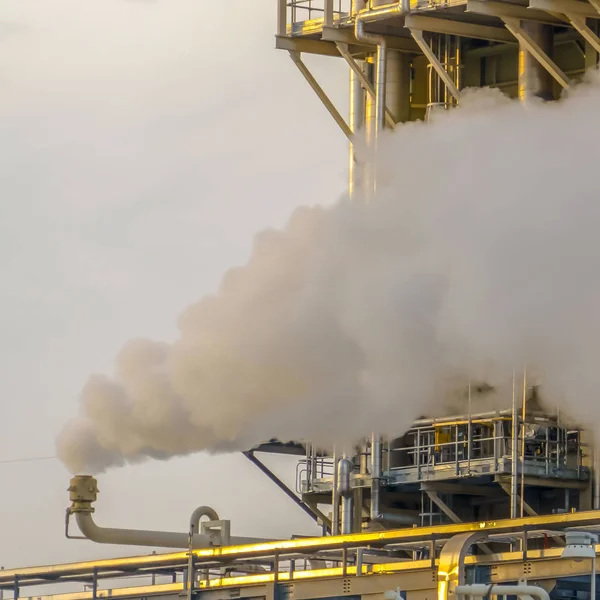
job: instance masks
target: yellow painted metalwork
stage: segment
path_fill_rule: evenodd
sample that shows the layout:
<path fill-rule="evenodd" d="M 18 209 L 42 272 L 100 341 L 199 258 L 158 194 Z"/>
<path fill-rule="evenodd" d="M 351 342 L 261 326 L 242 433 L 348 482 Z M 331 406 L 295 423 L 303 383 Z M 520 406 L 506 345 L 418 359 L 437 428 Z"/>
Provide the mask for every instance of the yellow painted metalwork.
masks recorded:
<path fill-rule="evenodd" d="M 588 527 L 600 524 L 600 511 L 588 511 L 584 512 L 536 516 L 515 519 L 453 524 L 437 526 L 390 530 L 378 532 L 269 542 L 239 546 L 221 547 L 195 550 L 194 555 L 199 563 L 211 561 L 231 560 L 278 554 L 282 556 L 327 550 L 385 545 L 395 543 L 424 541 L 434 539 L 445 539 L 461 533 L 483 531 L 493 534 L 516 532 L 524 529 L 533 530 L 553 530 L 569 527 Z M 96 569 L 104 573 L 116 572 L 129 569 L 150 569 L 163 566 L 187 565 L 188 552 L 179 552 L 159 555 L 150 555 L 48 566 L 20 568 L 0 571 L 0 583 L 11 585 L 17 575 L 20 579 L 53 578 L 80 573 L 88 573 Z M 404 563 L 389 563 L 395 568 Z"/>

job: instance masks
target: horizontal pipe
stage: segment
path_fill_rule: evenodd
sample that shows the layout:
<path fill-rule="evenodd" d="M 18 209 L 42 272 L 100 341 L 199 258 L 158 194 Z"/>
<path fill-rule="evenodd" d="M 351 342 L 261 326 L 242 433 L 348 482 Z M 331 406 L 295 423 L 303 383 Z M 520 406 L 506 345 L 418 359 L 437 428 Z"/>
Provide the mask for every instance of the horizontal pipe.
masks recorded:
<path fill-rule="evenodd" d="M 373 22 L 390 17 L 391 16 L 403 13 L 408 11 L 409 5 L 408 0 L 402 0 L 399 2 L 393 3 L 373 9 L 365 9 L 360 11 L 356 16 L 360 21 L 362 21 L 366 23 Z"/>
<path fill-rule="evenodd" d="M 380 522 L 385 522 L 394 524 L 399 525 L 409 525 L 411 526 L 418 523 L 418 518 L 415 516 L 407 514 L 395 513 L 380 513 L 377 520 Z"/>
<path fill-rule="evenodd" d="M 175 548 L 189 548 L 189 534 L 185 533 L 142 530 L 123 529 L 100 527 L 94 521 L 90 512 L 78 512 L 75 517 L 81 533 L 88 539 L 97 543 L 122 545 Z M 206 548 L 220 545 L 220 535 L 216 532 L 209 534 L 194 534 L 193 539 L 193 549 Z M 230 541 L 231 545 L 239 545 L 259 543 L 267 540 L 258 538 L 232 537 Z"/>
<path fill-rule="evenodd" d="M 90 513 L 76 513 L 76 520 L 81 533 L 88 539 L 97 543 L 109 544 L 174 548 L 185 548 L 189 546 L 189 534 L 184 533 L 108 528 L 98 526 L 94 521 Z M 204 548 L 219 545 L 219 537 L 217 533 L 208 535 L 193 535 L 193 548 Z"/>

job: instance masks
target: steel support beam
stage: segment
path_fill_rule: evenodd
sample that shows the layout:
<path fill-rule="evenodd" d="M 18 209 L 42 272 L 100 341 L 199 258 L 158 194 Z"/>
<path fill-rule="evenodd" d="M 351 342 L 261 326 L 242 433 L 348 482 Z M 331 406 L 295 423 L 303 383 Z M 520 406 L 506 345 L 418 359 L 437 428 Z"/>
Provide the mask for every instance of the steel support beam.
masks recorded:
<path fill-rule="evenodd" d="M 421 491 L 456 495 L 458 494 L 474 496 L 497 497 L 499 496 L 497 488 L 481 485 L 464 485 L 460 483 L 454 484 L 439 482 L 425 482 L 421 484 Z"/>
<path fill-rule="evenodd" d="M 444 83 L 451 95 L 458 101 L 460 101 L 460 94 L 452 79 L 423 37 L 423 31 L 418 29 L 410 29 L 411 34 L 418 45 L 440 78 Z"/>
<path fill-rule="evenodd" d="M 361 85 L 369 95 L 371 98 L 375 99 L 375 90 L 369 81 L 365 73 L 357 63 L 349 52 L 348 45 L 344 43 L 338 42 L 336 45 L 340 54 L 345 60 L 360 82 Z M 395 119 L 390 110 L 385 106 L 385 116 L 386 124 L 393 130 L 396 124 Z"/>
<path fill-rule="evenodd" d="M 517 494 L 517 506 L 522 501 L 524 510 L 528 515 L 533 516 L 537 516 L 537 512 Z M 505 483 L 500 483 L 501 487 L 510 498 L 511 492 L 511 488 L 509 484 Z"/>
<path fill-rule="evenodd" d="M 457 523 L 463 522 L 446 503 L 440 498 L 436 492 L 432 491 L 426 491 L 426 493 L 431 500 L 437 505 L 452 522 Z"/>
<path fill-rule="evenodd" d="M 353 134 L 349 126 L 339 112 L 335 107 L 327 95 L 318 83 L 310 71 L 303 62 L 299 52 L 293 51 L 288 51 L 292 60 L 316 94 L 342 131 L 351 143 L 353 140 Z"/>
<path fill-rule="evenodd" d="M 324 41 L 345 43 L 351 46 L 361 46 L 364 52 L 374 52 L 376 49 L 376 45 L 360 40 L 356 38 L 353 30 L 349 28 L 324 27 L 322 33 L 321 39 Z M 413 54 L 420 54 L 419 48 L 415 43 L 413 39 L 406 37 L 390 36 L 384 35 L 383 37 L 386 43 L 388 49 Z"/>
<path fill-rule="evenodd" d="M 596 52 L 600 52 L 600 37 L 587 25 L 586 18 L 600 18 L 599 12 L 590 4 L 574 0 L 530 0 L 529 4 L 530 8 L 563 15 L 588 43 L 593 47 Z M 600 8 L 600 0 L 598 4 Z"/>
<path fill-rule="evenodd" d="M 529 7 L 532 9 L 544 11 L 552 13 L 557 13 L 566 15 L 569 14 L 576 15 L 581 17 L 600 18 L 600 15 L 592 5 L 587 3 L 576 0 L 529 0 Z"/>
<path fill-rule="evenodd" d="M 514 37 L 503 27 L 499 27 L 479 25 L 464 22 L 418 15 L 407 15 L 405 18 L 405 27 L 418 30 L 463 37 L 510 43 L 515 43 Z"/>
<path fill-rule="evenodd" d="M 243 452 L 244 456 L 262 472 L 298 506 L 317 523 L 320 521 L 327 526 L 330 531 L 331 523 L 323 513 L 317 509 L 309 505 L 300 498 L 283 482 L 261 461 L 257 458 L 253 452 Z"/>
<path fill-rule="evenodd" d="M 432 491 L 425 491 L 431 500 L 433 502 L 445 513 L 448 518 L 455 523 L 461 523 L 462 521 L 450 507 L 440 498 L 436 492 Z M 480 544 L 480 547 L 486 554 L 491 555 L 492 553 L 488 546 L 484 544 Z"/>
<path fill-rule="evenodd" d="M 275 48 L 279 50 L 294 51 L 300 53 L 327 56 L 340 58 L 340 54 L 334 42 L 331 42 L 297 37 L 281 36 L 276 36 Z M 360 51 L 365 50 L 356 46 L 349 46 L 349 53 L 356 54 Z"/>
<path fill-rule="evenodd" d="M 527 51 L 540 63 L 563 88 L 568 88 L 570 84 L 568 77 L 551 59 L 529 35 L 522 28 L 519 19 L 511 17 L 501 17 L 507 28 Z"/>
<path fill-rule="evenodd" d="M 571 24 L 591 46 L 596 52 L 600 52 L 600 37 L 587 25 L 585 17 L 578 15 L 565 13 L 565 15 Z"/>

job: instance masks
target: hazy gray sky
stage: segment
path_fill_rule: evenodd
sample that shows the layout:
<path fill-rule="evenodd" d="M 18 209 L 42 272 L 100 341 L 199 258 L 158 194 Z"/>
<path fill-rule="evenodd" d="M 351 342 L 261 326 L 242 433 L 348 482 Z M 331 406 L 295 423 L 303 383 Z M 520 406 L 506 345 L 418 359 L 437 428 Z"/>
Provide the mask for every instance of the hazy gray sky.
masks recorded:
<path fill-rule="evenodd" d="M 246 260 L 253 233 L 265 227 L 282 225 L 294 206 L 334 201 L 346 186 L 345 140 L 284 52 L 274 51 L 275 2 L 235 0 L 226 3 L 183 0 L 3 0 L 0 11 L 0 266 L 3 282 L 0 318 L 2 423 L 0 460 L 53 455 L 55 434 L 76 409 L 77 395 L 90 372 L 110 372 L 115 352 L 133 335 L 170 340 L 176 335 L 176 317 L 183 308 L 214 288 L 225 270 Z M 122 469 L 101 477 L 97 517 L 99 524 L 185 530 L 189 513 L 199 504 L 212 504 L 224 518 L 232 518 L 233 533 L 282 537 L 314 531 L 311 522 L 241 456 L 197 457 Z M 57 460 L 1 465 L 0 564 L 7 567 L 137 552 L 64 539 L 63 522 L 69 475 Z M 342 65 L 332 59 L 309 62 L 343 110 L 347 74 Z"/>

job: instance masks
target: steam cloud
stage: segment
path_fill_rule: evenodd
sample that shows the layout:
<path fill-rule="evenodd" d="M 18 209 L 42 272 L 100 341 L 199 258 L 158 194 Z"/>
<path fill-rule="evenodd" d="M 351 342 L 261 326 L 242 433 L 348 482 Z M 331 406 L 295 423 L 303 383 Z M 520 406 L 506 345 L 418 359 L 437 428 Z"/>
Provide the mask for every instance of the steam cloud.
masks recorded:
<path fill-rule="evenodd" d="M 478 400 L 509 406 L 512 371 L 526 363 L 541 378 L 545 400 L 566 408 L 571 416 L 593 427 L 600 425 L 600 410 L 597 399 L 600 379 L 600 227 L 598 107 L 600 103 L 598 76 L 557 103 L 522 106 L 489 89 L 468 93 L 460 108 L 436 118 L 434 124 L 409 123 L 380 143 L 378 197 L 372 205 L 340 203 L 333 208 L 300 208 L 283 231 L 265 231 L 257 236 L 249 263 L 227 273 L 217 293 L 186 309 L 180 318 L 180 338 L 173 345 L 147 340 L 131 340 L 117 356 L 115 377 L 93 376 L 82 391 L 80 416 L 68 424 L 58 439 L 59 455 L 72 472 L 98 472 L 110 467 L 151 458 L 164 459 L 203 450 L 214 452 L 240 450 L 271 438 L 349 444 L 373 430 L 399 436 L 420 415 L 436 416 L 457 408 L 466 381 L 486 381 L 496 387 L 496 395 Z"/>

